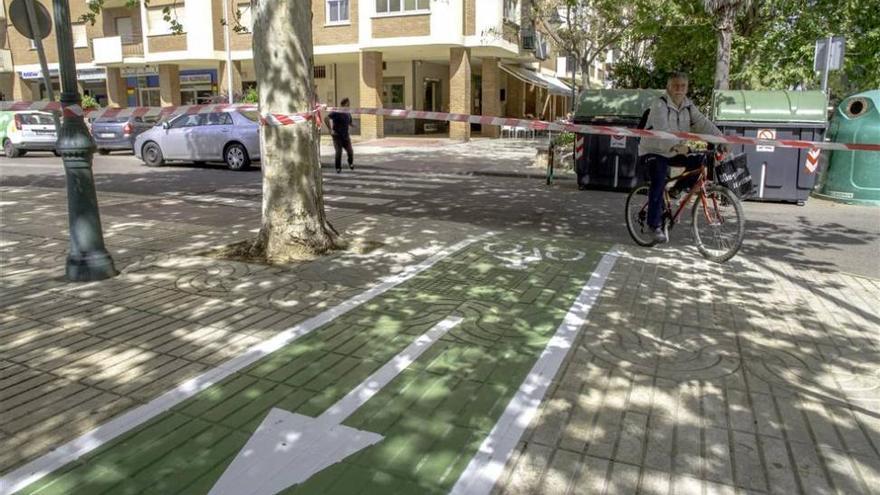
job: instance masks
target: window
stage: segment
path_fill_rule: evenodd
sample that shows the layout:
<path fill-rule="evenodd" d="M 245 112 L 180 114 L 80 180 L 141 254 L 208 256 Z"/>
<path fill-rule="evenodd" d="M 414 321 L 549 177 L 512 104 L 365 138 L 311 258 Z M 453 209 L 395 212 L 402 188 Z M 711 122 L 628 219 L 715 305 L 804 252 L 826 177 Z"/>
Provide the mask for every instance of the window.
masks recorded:
<path fill-rule="evenodd" d="M 511 22 L 515 24 L 519 24 L 519 0 L 503 0 L 503 16 L 505 20 Z"/>
<path fill-rule="evenodd" d="M 206 114 L 192 114 L 190 115 L 184 115 L 172 121 L 170 127 L 175 128 L 194 127 L 206 124 Z"/>
<path fill-rule="evenodd" d="M 376 10 L 377 14 L 393 14 L 409 12 L 430 11 L 430 0 L 376 0 Z"/>
<path fill-rule="evenodd" d="M 327 0 L 326 5 L 326 24 L 348 24 L 350 19 L 349 14 L 349 0 Z"/>
<path fill-rule="evenodd" d="M 208 125 L 232 125 L 233 123 L 232 119 L 229 113 L 223 112 L 207 114 L 207 121 Z"/>
<path fill-rule="evenodd" d="M 241 26 L 245 28 L 250 32 L 254 31 L 253 30 L 253 17 L 251 8 L 250 3 L 240 3 L 237 5 L 238 17 L 238 21 Z"/>
<path fill-rule="evenodd" d="M 74 23 L 71 25 L 72 29 L 72 35 L 75 48 L 89 47 L 87 34 L 86 27 L 85 23 Z"/>
<path fill-rule="evenodd" d="M 326 78 L 326 66 L 322 65 L 317 65 L 319 66 L 314 66 L 313 71 L 313 77 L 316 79 L 322 79 Z"/>
<path fill-rule="evenodd" d="M 185 15 L 185 10 L 184 5 L 174 5 L 172 6 L 167 6 L 151 7 L 147 9 L 148 34 L 152 36 L 172 34 L 172 30 L 171 21 L 176 21 L 182 25 L 186 26 Z M 168 14 L 171 20 L 165 19 L 165 9 L 170 9 Z"/>

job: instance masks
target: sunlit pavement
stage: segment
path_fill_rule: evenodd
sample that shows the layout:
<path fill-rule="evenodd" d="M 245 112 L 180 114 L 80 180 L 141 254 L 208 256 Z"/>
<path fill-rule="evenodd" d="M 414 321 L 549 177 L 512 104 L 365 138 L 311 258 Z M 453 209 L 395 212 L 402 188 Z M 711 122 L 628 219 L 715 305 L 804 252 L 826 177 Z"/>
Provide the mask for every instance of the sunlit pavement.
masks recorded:
<path fill-rule="evenodd" d="M 146 171 L 124 157 L 96 165 L 106 243 L 122 275 L 110 281 L 72 285 L 63 280 L 67 220 L 63 179 L 57 172 L 0 163 L 2 318 L 0 366 L 0 473 L 27 493 L 207 493 L 221 477 L 272 409 L 315 419 L 445 318 L 463 318 L 340 423 L 383 439 L 311 474 L 289 493 L 444 493 L 460 488 L 481 445 L 504 453 L 491 435 L 529 378 L 581 291 L 611 252 L 615 261 L 555 377 L 504 464 L 476 473 L 498 477 L 487 489 L 496 493 L 870 493 L 880 485 L 880 317 L 877 263 L 880 217 L 877 211 L 809 200 L 806 207 L 748 203 L 747 243 L 741 255 L 723 266 L 705 262 L 688 245 L 687 229 L 676 229 L 670 247 L 643 250 L 630 245 L 622 221 L 622 194 L 578 190 L 564 180 L 549 188 L 537 180 L 432 173 L 429 158 L 404 171 L 415 150 L 363 154 L 364 167 L 326 178 L 328 214 L 338 230 L 383 244 L 370 254 L 344 253 L 283 268 L 214 260 L 202 255 L 205 249 L 251 236 L 259 223 L 260 172 L 237 174 L 215 167 L 172 167 Z M 182 399 L 122 429 L 69 464 L 58 448 L 126 413 L 130 416 L 189 379 L 232 365 L 230 360 L 292 328 L 311 330 Z M 454 147 L 462 168 L 479 147 Z M 378 294 L 374 289 L 395 274 L 399 283 Z M 42 460 L 53 469 L 28 478 Z"/>

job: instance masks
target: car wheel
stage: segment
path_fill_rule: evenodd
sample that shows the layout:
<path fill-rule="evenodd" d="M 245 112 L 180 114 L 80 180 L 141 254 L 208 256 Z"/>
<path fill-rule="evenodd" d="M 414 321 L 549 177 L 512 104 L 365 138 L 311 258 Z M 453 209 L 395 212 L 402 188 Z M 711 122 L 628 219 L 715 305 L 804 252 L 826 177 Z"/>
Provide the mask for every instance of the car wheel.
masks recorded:
<path fill-rule="evenodd" d="M 4 143 L 3 147 L 5 156 L 8 158 L 16 158 L 22 156 L 21 150 L 15 147 L 15 146 L 8 138 Z"/>
<path fill-rule="evenodd" d="M 164 158 L 161 149 L 157 143 L 153 142 L 149 142 L 142 148 L 142 156 L 145 164 L 150 167 L 158 167 L 164 165 Z"/>
<path fill-rule="evenodd" d="M 227 146 L 224 153 L 224 160 L 230 170 L 240 171 L 248 169 L 250 165 L 250 160 L 247 151 L 243 145 L 236 143 L 234 143 Z"/>

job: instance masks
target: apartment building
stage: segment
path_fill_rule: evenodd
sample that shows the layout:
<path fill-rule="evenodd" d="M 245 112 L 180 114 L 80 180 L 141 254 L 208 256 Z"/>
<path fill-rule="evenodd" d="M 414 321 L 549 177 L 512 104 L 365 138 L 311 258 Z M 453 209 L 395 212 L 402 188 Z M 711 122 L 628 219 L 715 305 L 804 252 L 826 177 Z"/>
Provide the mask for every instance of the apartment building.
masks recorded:
<path fill-rule="evenodd" d="M 332 105 L 347 97 L 353 106 L 395 108 L 551 119 L 563 115 L 570 106 L 570 88 L 557 78 L 558 60 L 548 49 L 548 42 L 524 20 L 525 0 L 313 0 L 314 79 L 318 101 Z M 223 19 L 231 19 L 238 10 L 243 27 L 252 25 L 249 3 L 242 0 L 155 0 L 128 8 L 125 0 L 105 0 L 103 11 L 94 25 L 76 20 L 87 11 L 86 1 L 71 0 L 71 7 L 78 76 L 82 93 L 94 96 L 101 104 L 115 106 L 195 104 L 216 100 L 228 87 Z M 45 96 L 37 56 L 29 41 L 10 28 L 7 33 L 10 63 L 4 67 L 3 48 L 0 44 L 0 92 L 9 99 L 39 99 Z M 477 125 L 362 116 L 359 130 L 368 139 L 391 134 L 448 133 L 453 139 L 467 139 Z M 233 92 L 237 95 L 256 84 L 250 34 L 230 31 L 230 54 Z M 57 71 L 57 56 L 53 34 L 44 41 L 51 71 Z M 162 11 L 168 6 L 172 18 L 183 26 L 184 34 L 174 34 Z M 499 128 L 487 125 L 482 134 L 497 137 Z M 49 6 L 52 0 L 38 0 Z"/>

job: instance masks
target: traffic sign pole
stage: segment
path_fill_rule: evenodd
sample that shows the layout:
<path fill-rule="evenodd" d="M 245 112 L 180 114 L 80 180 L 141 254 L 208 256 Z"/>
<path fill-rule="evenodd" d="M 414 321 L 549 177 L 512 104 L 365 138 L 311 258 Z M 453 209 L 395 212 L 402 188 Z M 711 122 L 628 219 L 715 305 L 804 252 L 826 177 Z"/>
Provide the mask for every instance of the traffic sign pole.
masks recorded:
<path fill-rule="evenodd" d="M 38 25 L 36 10 L 34 6 L 34 0 L 24 0 L 29 24 L 33 38 L 32 38 L 37 51 L 48 98 L 51 102 L 55 100 L 54 91 L 51 80 L 44 48 Z M 58 113 L 53 111 L 52 113 L 56 134 L 57 137 L 61 127 Z"/>
<path fill-rule="evenodd" d="M 832 37 L 830 34 L 827 38 L 825 54 L 825 59 L 823 75 L 822 90 L 828 96 L 827 86 L 828 88 L 828 79 L 829 75 L 831 58 L 832 42 Z"/>

